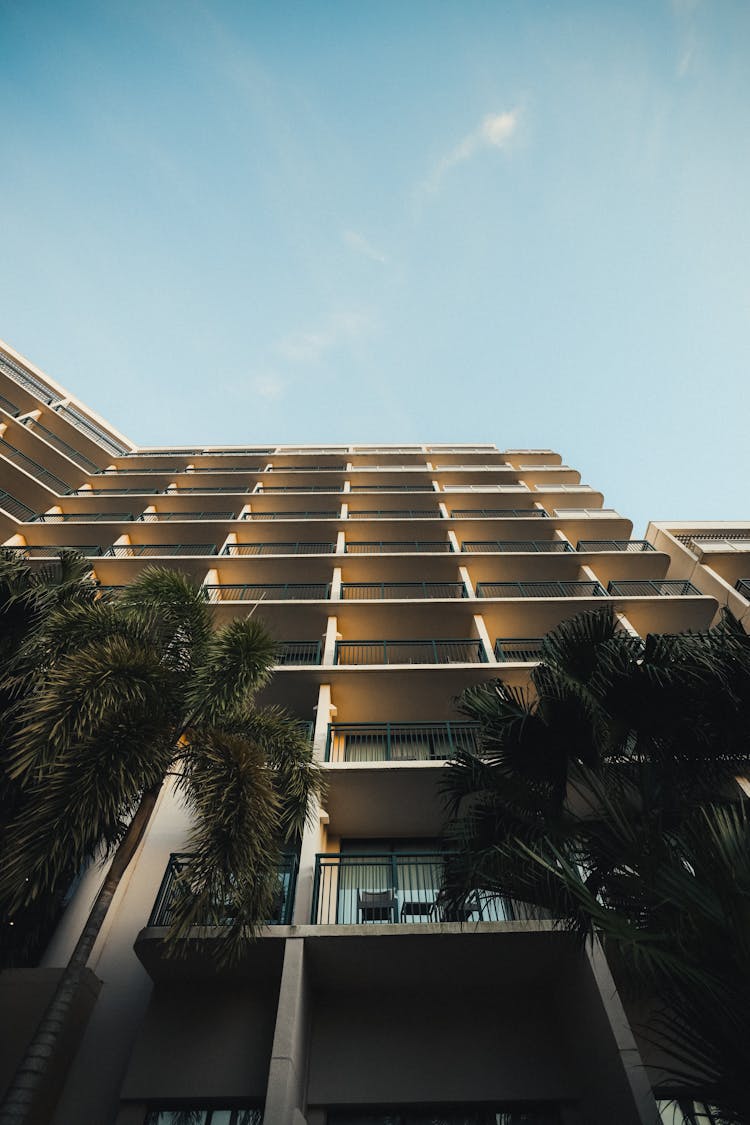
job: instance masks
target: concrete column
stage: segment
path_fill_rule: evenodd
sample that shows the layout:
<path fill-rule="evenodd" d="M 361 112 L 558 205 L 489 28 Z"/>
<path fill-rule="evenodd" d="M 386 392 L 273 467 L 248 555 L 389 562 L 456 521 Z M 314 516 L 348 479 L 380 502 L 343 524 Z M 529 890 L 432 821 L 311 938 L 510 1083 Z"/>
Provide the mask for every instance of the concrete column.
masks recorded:
<path fill-rule="evenodd" d="M 459 574 L 462 581 L 463 581 L 468 592 L 468 597 L 472 599 L 476 598 L 475 590 L 466 567 L 460 566 L 459 569 Z"/>
<path fill-rule="evenodd" d="M 457 553 L 461 553 L 461 548 L 456 533 L 452 530 L 448 530 L 448 539 L 451 545 L 453 551 Z"/>
<path fill-rule="evenodd" d="M 334 616 L 329 616 L 327 622 L 327 627 L 324 636 L 324 647 L 322 665 L 332 666 L 335 662 L 335 645 L 336 641 L 342 639 L 340 634 L 337 630 L 337 618 Z"/>
<path fill-rule="evenodd" d="M 335 552 L 337 555 L 341 555 L 345 553 L 345 545 L 346 537 L 344 531 L 339 531 L 337 534 L 337 539 Z"/>
<path fill-rule="evenodd" d="M 440 492 L 441 490 L 439 481 L 435 479 L 431 481 L 433 489 L 436 492 Z"/>
<path fill-rule="evenodd" d="M 440 514 L 442 518 L 449 519 L 450 515 L 448 510 L 446 504 L 442 502 L 439 502 L 439 508 Z"/>
<path fill-rule="evenodd" d="M 330 594 L 331 600 L 340 600 L 342 595 L 341 589 L 342 583 L 342 571 L 340 567 L 334 567 L 333 571 Z"/>
<path fill-rule="evenodd" d="M 348 479 L 344 479 L 342 491 L 345 493 L 351 493 L 351 481 Z"/>
<path fill-rule="evenodd" d="M 305 966 L 304 939 L 292 938 L 286 942 L 276 1022 L 269 1073 L 263 1125 L 306 1125 L 305 1106 L 311 1016 L 311 991 Z"/>
<path fill-rule="evenodd" d="M 477 634 L 484 648 L 487 663 L 492 664 L 497 663 L 494 653 L 494 648 L 483 618 L 482 614 L 474 614 L 473 619 Z"/>
<path fill-rule="evenodd" d="M 637 631 L 632 625 L 627 617 L 624 613 L 617 612 L 615 616 L 622 630 L 634 637 L 638 637 L 640 636 Z"/>

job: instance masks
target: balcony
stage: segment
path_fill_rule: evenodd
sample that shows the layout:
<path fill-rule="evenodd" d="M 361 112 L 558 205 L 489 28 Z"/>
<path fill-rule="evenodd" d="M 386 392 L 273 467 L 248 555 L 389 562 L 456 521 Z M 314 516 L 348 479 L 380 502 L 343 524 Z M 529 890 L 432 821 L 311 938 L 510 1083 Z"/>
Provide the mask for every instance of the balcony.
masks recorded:
<path fill-rule="evenodd" d="M 575 598 L 607 597 L 607 590 L 597 581 L 585 581 L 581 580 L 565 581 L 554 580 L 538 582 L 498 582 L 478 583 L 476 587 L 477 598 Z"/>
<path fill-rule="evenodd" d="M 452 553 L 452 544 L 447 540 L 429 540 L 427 541 L 347 541 L 345 545 L 345 553 L 350 554 L 416 553 Z"/>
<path fill-rule="evenodd" d="M 45 513 L 34 516 L 30 522 L 36 522 L 48 524 L 55 524 L 67 522 L 87 523 L 92 522 L 121 522 L 132 521 L 136 518 L 133 513 L 115 512 L 86 512 L 64 513 Z"/>
<path fill-rule="evenodd" d="M 297 555 L 323 555 L 336 553 L 336 542 L 323 542 L 291 541 L 289 542 L 235 543 L 226 544 L 221 551 L 221 555 L 232 556 Z"/>
<path fill-rule="evenodd" d="M 58 414 L 87 437 L 92 442 L 115 456 L 122 456 L 128 453 L 127 448 L 112 437 L 75 407 L 69 404 L 61 404 L 54 407 Z"/>
<path fill-rule="evenodd" d="M 185 880 L 184 873 L 191 856 L 187 853 L 173 853 L 160 887 L 155 904 L 147 924 L 151 927 L 167 927 L 173 925 L 175 906 L 180 897 L 190 894 L 190 887 Z M 288 855 L 283 858 L 278 870 L 278 890 L 273 915 L 264 921 L 266 925 L 289 925 L 291 921 L 297 873 L 297 855 Z M 226 919 L 226 924 L 230 924 L 233 920 L 229 914 Z M 198 919 L 196 925 L 207 924 Z"/>
<path fill-rule="evenodd" d="M 346 583 L 341 585 L 341 599 L 346 600 L 376 600 L 389 599 L 398 600 L 464 598 L 468 596 L 465 585 L 460 582 L 404 582 Z"/>
<path fill-rule="evenodd" d="M 236 516 L 236 511 L 170 511 L 145 512 L 136 517 L 138 522 L 185 521 L 202 520 L 234 520 Z"/>
<path fill-rule="evenodd" d="M 735 583 L 735 588 L 742 597 L 750 601 L 750 579 L 740 579 Z"/>
<path fill-rule="evenodd" d="M 98 473 L 98 466 L 67 442 L 34 418 L 23 418 L 22 424 L 39 436 L 50 445 L 85 469 L 93 473 Z"/>
<path fill-rule="evenodd" d="M 203 586 L 210 602 L 226 602 L 249 601 L 253 602 L 291 600 L 322 600 L 329 598 L 330 584 L 324 583 L 233 584 L 208 584 Z"/>
<path fill-rule="evenodd" d="M 461 550 L 468 553 L 528 553 L 532 552 L 545 553 L 564 553 L 573 551 L 572 545 L 566 540 L 520 541 L 463 541 Z"/>
<path fill-rule="evenodd" d="M 606 591 L 613 596 L 646 597 L 660 596 L 660 597 L 700 595 L 700 591 L 690 582 L 686 580 L 661 579 L 659 580 L 644 580 L 610 581 Z"/>
<path fill-rule="evenodd" d="M 514 662 L 531 663 L 539 661 L 543 642 L 543 638 L 498 638 L 495 643 L 494 650 L 495 657 L 499 663 L 509 663 Z"/>
<path fill-rule="evenodd" d="M 431 723 L 373 723 L 329 724 L 325 752 L 326 762 L 379 762 L 438 761 L 454 757 L 457 750 L 478 753 L 480 723 L 447 721 Z"/>
<path fill-rule="evenodd" d="M 322 656 L 322 641 L 303 640 L 301 641 L 284 641 L 279 643 L 276 652 L 277 666 L 315 666 L 321 664 Z"/>
<path fill-rule="evenodd" d="M 34 511 L 25 504 L 4 490 L 0 490 L 0 509 L 22 522 L 29 522 L 36 519 Z"/>
<path fill-rule="evenodd" d="M 319 511 L 254 511 L 246 513 L 239 518 L 247 521 L 270 520 L 295 520 L 300 519 L 309 520 L 313 519 L 324 520 L 338 520 L 340 514 L 338 509 L 334 510 Z"/>
<path fill-rule="evenodd" d="M 394 520 L 403 519 L 439 519 L 443 517 L 438 509 L 401 510 L 397 509 L 375 510 L 350 510 L 348 514 L 349 520 L 370 519 L 390 519 Z"/>
<path fill-rule="evenodd" d="M 402 640 L 340 641 L 336 642 L 335 661 L 336 665 L 422 665 L 483 663 L 487 660 L 482 643 L 478 639 Z"/>
<path fill-rule="evenodd" d="M 538 508 L 516 509 L 455 509 L 450 514 L 451 519 L 481 519 L 514 518 L 550 518 L 545 510 Z"/>
<path fill-rule="evenodd" d="M 460 907 L 450 908 L 440 900 L 444 881 L 444 857 L 440 852 L 405 853 L 317 855 L 316 860 L 311 921 L 315 925 L 359 925 L 372 923 L 389 924 L 505 922 L 527 917 L 526 913 L 510 900 L 482 891 L 471 892 Z"/>
<path fill-rule="evenodd" d="M 577 545 L 576 550 L 580 552 L 613 552 L 638 553 L 653 552 L 655 549 L 651 543 L 645 540 L 580 540 Z"/>
<path fill-rule="evenodd" d="M 217 555 L 217 547 L 213 544 L 116 544 L 102 551 L 103 557 L 126 558 L 145 557 Z"/>

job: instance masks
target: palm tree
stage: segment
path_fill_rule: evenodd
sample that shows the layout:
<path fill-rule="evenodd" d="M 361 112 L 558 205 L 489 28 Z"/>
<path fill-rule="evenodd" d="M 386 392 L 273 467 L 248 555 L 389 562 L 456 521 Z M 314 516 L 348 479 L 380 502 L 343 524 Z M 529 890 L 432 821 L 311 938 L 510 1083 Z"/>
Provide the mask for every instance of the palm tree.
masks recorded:
<path fill-rule="evenodd" d="M 729 617 L 708 633 L 648 637 L 645 642 L 620 630 L 609 610 L 577 616 L 548 635 L 528 691 L 517 691 L 498 681 L 466 692 L 462 709 L 482 725 L 481 756 L 460 755 L 445 777 L 450 813 L 446 897 L 459 902 L 473 888 L 525 903 L 525 911 L 559 919 L 583 940 L 602 937 L 619 981 L 637 996 L 649 998 L 653 1009 L 643 1036 L 670 1052 L 672 1079 L 718 1107 L 718 1120 L 734 1123 L 750 1121 L 747 1069 L 750 1064 L 750 827 L 736 775 L 746 768 L 750 752 L 750 640 Z"/>
<path fill-rule="evenodd" d="M 222 957 L 235 958 L 273 910 L 280 848 L 298 837 L 322 780 L 303 727 L 277 708 L 255 708 L 253 698 L 268 681 L 275 661 L 275 642 L 255 618 L 234 621 L 216 630 L 202 590 L 179 572 L 149 568 L 115 599 L 66 603 L 36 617 L 8 678 L 9 690 L 18 692 L 7 749 L 6 773 L 24 791 L 21 806 L 4 833 L 0 898 L 12 911 L 46 898 L 69 872 L 104 854 L 112 859 L 79 940 L 0 1110 L 1 1125 L 20 1125 L 28 1120 L 96 939 L 119 884 L 145 832 L 166 777 L 172 776 L 193 820 L 188 849 L 192 854 L 181 883 L 191 891 L 178 897 L 169 943 L 173 950 L 194 934 L 193 923 L 223 925 Z"/>

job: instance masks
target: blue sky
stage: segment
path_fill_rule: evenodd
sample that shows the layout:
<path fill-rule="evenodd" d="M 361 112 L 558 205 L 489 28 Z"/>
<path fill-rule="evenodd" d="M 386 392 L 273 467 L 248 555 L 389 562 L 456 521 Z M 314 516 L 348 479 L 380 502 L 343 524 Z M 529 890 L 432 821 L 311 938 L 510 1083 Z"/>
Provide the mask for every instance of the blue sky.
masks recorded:
<path fill-rule="evenodd" d="M 647 519 L 747 518 L 750 463 L 750 5 L 743 0 L 599 0 L 303 2 L 55 2 L 0 0 L 0 134 L 4 146 L 0 187 L 0 335 L 138 442 L 497 441 L 500 446 L 553 446 L 642 531 Z"/>

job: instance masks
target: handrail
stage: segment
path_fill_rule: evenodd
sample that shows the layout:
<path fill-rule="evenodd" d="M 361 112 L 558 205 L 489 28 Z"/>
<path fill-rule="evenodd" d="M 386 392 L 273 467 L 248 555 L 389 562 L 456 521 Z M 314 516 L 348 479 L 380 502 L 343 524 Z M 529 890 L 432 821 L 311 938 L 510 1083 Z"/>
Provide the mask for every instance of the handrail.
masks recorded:
<path fill-rule="evenodd" d="M 505 540 L 495 540 L 491 541 L 463 541 L 461 545 L 462 551 L 469 553 L 515 553 L 519 552 L 562 553 L 572 552 L 574 548 L 570 542 L 566 540 L 521 541 Z"/>
<path fill-rule="evenodd" d="M 279 642 L 276 651 L 276 658 L 277 666 L 303 666 L 320 665 L 322 660 L 322 642 L 318 640 L 291 640 Z"/>
<path fill-rule="evenodd" d="M 477 754 L 479 750 L 481 725 L 477 722 L 444 721 L 430 723 L 408 722 L 361 723 L 340 723 L 328 724 L 325 754 L 325 761 L 343 762 L 443 760 L 454 757 L 458 750 Z"/>
<path fill-rule="evenodd" d="M 336 550 L 336 542 L 328 542 L 290 541 L 286 542 L 228 543 L 222 549 L 221 554 L 229 556 L 287 555 L 306 555 L 333 554 Z"/>
<path fill-rule="evenodd" d="M 173 925 L 175 905 L 181 896 L 190 894 L 190 888 L 184 879 L 184 873 L 192 856 L 188 853 L 172 853 L 153 908 L 147 923 L 148 927 L 165 927 Z M 297 855 L 289 854 L 283 857 L 277 868 L 278 887 L 272 916 L 263 922 L 267 925 L 287 925 L 291 923 L 298 864 Z M 228 925 L 233 921 L 229 907 L 223 924 Z M 206 919 L 197 918 L 193 924 L 197 925 L 205 924 Z"/>
<path fill-rule="evenodd" d="M 337 641 L 335 648 L 335 663 L 339 665 L 390 664 L 432 664 L 481 663 L 487 660 L 482 643 L 479 639 L 452 639 L 409 639 Z"/>
<path fill-rule="evenodd" d="M 439 509 L 399 510 L 400 509 L 354 510 L 350 508 L 348 514 L 349 519 L 353 520 L 366 519 L 439 519 L 443 518 Z"/>
<path fill-rule="evenodd" d="M 537 508 L 521 509 L 512 509 L 455 509 L 450 512 L 450 519 L 464 519 L 531 518 L 550 518 L 545 510 Z"/>
<path fill-rule="evenodd" d="M 31 558 L 56 558 L 64 551 L 71 551 L 87 557 L 100 557 L 103 553 L 103 547 L 96 545 L 15 545 L 3 548 L 7 551 L 13 551 L 22 557 Z M 3 503 L 0 499 L 0 507 Z"/>
<path fill-rule="evenodd" d="M 580 540 L 577 545 L 576 550 L 580 552 L 609 552 L 640 553 L 651 552 L 655 550 L 654 546 L 647 540 Z"/>
<path fill-rule="evenodd" d="M 700 591 L 689 581 L 685 580 L 666 579 L 648 580 L 643 580 L 610 581 L 607 589 L 609 594 L 616 596 L 677 596 L 700 595 Z"/>
<path fill-rule="evenodd" d="M 498 638 L 495 643 L 494 650 L 495 657 L 500 663 L 513 662 L 533 662 L 538 661 L 544 638 Z"/>
<path fill-rule="evenodd" d="M 48 405 L 54 401 L 55 395 L 49 388 L 5 355 L 0 355 L 0 372 L 6 375 L 40 401 Z"/>
<path fill-rule="evenodd" d="M 544 597 L 548 598 L 567 597 L 598 597 L 607 596 L 607 590 L 597 581 L 574 580 L 570 581 L 549 580 L 534 582 L 522 582 L 518 581 L 477 583 L 476 594 L 478 598 L 523 598 Z"/>
<path fill-rule="evenodd" d="M 407 541 L 346 541 L 344 550 L 348 554 L 415 553 L 451 553 L 453 550 L 451 542 L 447 540 Z"/>
<path fill-rule="evenodd" d="M 42 513 L 33 517 L 33 522 L 48 523 L 79 522 L 99 522 L 103 521 L 114 522 L 132 522 L 135 518 L 134 513 L 108 512 L 84 512 L 82 513 Z"/>
<path fill-rule="evenodd" d="M 34 510 L 11 494 L 4 490 L 0 490 L 0 508 L 8 514 L 22 522 L 27 522 L 36 518 Z"/>
<path fill-rule="evenodd" d="M 168 557 L 181 555 L 194 556 L 216 555 L 218 550 L 215 544 L 115 544 L 102 552 L 105 557 L 127 558 L 132 557 Z"/>
<path fill-rule="evenodd" d="M 341 517 L 338 510 L 319 511 L 254 511 L 245 513 L 241 518 L 247 521 L 261 521 L 303 519 L 316 519 L 337 520 Z"/>
<path fill-rule="evenodd" d="M 171 510 L 167 511 L 144 512 L 136 517 L 137 522 L 183 521 L 204 520 L 217 520 L 222 521 L 233 520 L 237 517 L 235 511 L 178 511 Z"/>
<path fill-rule="evenodd" d="M 330 583 L 278 583 L 274 584 L 258 583 L 253 584 L 223 583 L 221 584 L 204 584 L 203 589 L 207 592 L 208 600 L 212 602 L 227 601 L 250 601 L 307 600 L 326 600 L 330 593 Z"/>
<path fill-rule="evenodd" d="M 0 453 L 12 463 L 23 470 L 30 473 L 36 480 L 46 484 L 59 494 L 65 493 L 68 488 L 68 484 L 30 457 L 19 450 L 0 436 Z"/>
<path fill-rule="evenodd" d="M 381 582 L 370 583 L 346 583 L 341 585 L 341 598 L 345 600 L 402 599 L 466 598 L 468 594 L 463 582 L 429 582 L 425 581 L 405 582 Z"/>
<path fill-rule="evenodd" d="M 96 474 L 99 470 L 97 465 L 78 450 L 32 416 L 19 420 L 32 434 L 38 434 L 42 439 L 72 460 L 77 463 L 79 467 L 86 469 L 90 472 Z"/>

